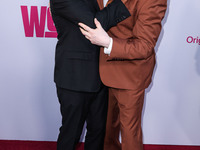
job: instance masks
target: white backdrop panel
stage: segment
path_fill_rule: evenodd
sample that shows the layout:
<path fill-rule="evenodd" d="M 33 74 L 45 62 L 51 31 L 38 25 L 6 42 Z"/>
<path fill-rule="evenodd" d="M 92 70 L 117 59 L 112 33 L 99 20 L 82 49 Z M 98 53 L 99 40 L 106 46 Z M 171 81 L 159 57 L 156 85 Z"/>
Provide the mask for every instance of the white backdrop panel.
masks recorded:
<path fill-rule="evenodd" d="M 37 0 L 33 1 L 27 0 L 1 0 L 2 7 L 0 10 L 0 17 L 1 21 L 0 28 L 0 100 L 0 139 L 56 141 L 61 119 L 53 77 L 54 58 L 56 38 L 45 38 L 45 33 L 50 30 L 48 25 L 47 12 L 41 11 L 41 6 L 48 7 L 48 1 L 44 0 Z M 168 8 L 166 16 L 163 22 L 163 29 L 156 47 L 157 57 L 157 64 L 154 72 L 153 81 L 149 88 L 147 89 L 143 114 L 143 131 L 145 144 L 165 144 L 188 145 L 200 145 L 200 46 L 200 40 L 196 40 L 200 37 L 200 23 L 199 19 L 200 9 L 199 10 L 200 0 L 168 0 Z M 43 22 L 41 12 L 45 16 L 45 23 L 44 36 L 40 37 L 36 37 L 36 30 L 41 29 L 42 25 L 34 30 L 33 37 L 26 37 L 25 34 L 22 16 L 21 6 L 27 7 L 28 11 L 29 21 L 31 15 L 30 11 L 33 5 L 38 8 L 39 23 Z"/>

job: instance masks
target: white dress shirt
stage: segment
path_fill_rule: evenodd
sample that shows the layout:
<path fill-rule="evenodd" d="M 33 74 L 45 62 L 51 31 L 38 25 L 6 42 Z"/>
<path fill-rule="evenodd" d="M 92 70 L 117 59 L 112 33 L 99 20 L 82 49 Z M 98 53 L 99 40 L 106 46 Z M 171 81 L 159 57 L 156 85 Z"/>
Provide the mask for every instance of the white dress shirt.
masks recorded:
<path fill-rule="evenodd" d="M 104 7 L 105 7 L 108 1 L 109 0 L 103 0 Z"/>
<path fill-rule="evenodd" d="M 113 40 L 112 37 L 109 45 L 108 48 L 104 47 L 104 53 L 110 55 L 112 49 L 113 41 Z M 105 7 L 108 1 L 109 0 L 103 0 L 104 7 Z"/>

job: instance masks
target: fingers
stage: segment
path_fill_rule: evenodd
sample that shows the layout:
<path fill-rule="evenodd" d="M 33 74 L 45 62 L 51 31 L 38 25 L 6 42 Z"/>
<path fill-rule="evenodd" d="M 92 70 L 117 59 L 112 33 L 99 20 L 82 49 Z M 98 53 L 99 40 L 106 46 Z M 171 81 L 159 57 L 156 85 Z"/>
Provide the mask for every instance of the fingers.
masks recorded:
<path fill-rule="evenodd" d="M 88 39 L 90 38 L 90 33 L 81 28 L 79 28 L 82 34 Z"/>
<path fill-rule="evenodd" d="M 100 23 L 95 17 L 94 22 L 97 28 L 102 28 Z"/>
<path fill-rule="evenodd" d="M 89 32 L 92 30 L 91 28 L 86 25 L 82 23 L 79 23 L 77 24 L 85 30 Z"/>

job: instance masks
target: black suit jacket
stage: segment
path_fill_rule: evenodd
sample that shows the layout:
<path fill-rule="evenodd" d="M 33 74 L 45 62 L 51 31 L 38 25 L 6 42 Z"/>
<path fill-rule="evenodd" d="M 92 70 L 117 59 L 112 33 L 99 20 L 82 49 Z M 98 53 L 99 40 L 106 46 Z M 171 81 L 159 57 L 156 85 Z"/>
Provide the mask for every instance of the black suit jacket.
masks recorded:
<path fill-rule="evenodd" d="M 95 17 L 99 20 L 103 27 L 106 31 L 118 23 L 130 16 L 129 12 L 121 1 L 122 0 L 115 0 L 109 5 L 107 7 L 100 11 L 99 7 L 96 0 L 50 0 L 51 11 L 54 23 L 58 33 L 58 41 L 56 46 L 55 63 L 54 81 L 58 87 L 64 88 L 77 91 L 94 92 L 98 91 L 102 84 L 100 79 L 99 72 L 99 47 L 90 43 L 82 34 L 79 29 L 78 23 L 80 22 L 84 23 L 93 28 L 95 28 L 94 19 Z"/>

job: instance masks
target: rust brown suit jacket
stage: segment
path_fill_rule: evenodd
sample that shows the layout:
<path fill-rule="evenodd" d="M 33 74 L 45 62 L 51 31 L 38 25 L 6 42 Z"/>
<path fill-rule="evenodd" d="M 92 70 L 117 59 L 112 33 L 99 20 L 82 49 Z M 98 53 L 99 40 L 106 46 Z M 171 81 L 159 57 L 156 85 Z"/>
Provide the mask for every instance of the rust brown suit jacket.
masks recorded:
<path fill-rule="evenodd" d="M 122 0 L 128 9 L 131 14 L 131 16 L 117 25 L 117 26 L 111 28 L 108 33 L 113 39 L 113 45 L 112 50 L 110 56 L 105 55 L 102 48 L 100 52 L 100 75 L 101 79 L 105 85 L 116 88 L 138 90 L 142 89 L 147 88 L 151 81 L 152 75 L 154 69 L 155 63 L 155 53 L 154 49 L 161 30 L 161 22 L 165 14 L 167 6 L 167 0 Z M 103 7 L 103 0 L 98 0 L 101 10 Z"/>

